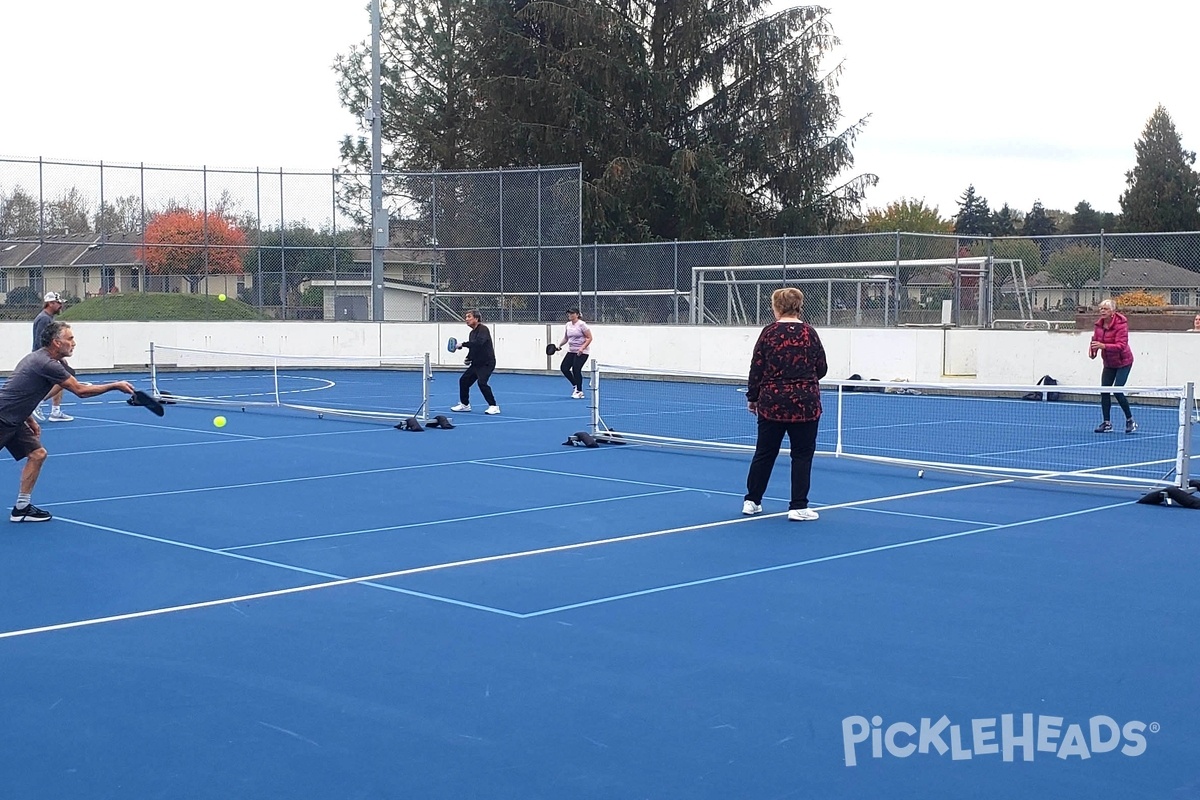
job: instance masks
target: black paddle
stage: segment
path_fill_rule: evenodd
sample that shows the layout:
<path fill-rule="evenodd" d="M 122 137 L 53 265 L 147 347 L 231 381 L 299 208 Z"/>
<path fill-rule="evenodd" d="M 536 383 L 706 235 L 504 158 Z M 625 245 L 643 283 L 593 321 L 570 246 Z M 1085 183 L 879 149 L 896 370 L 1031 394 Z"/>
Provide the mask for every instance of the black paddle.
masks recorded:
<path fill-rule="evenodd" d="M 162 403 L 150 395 L 141 390 L 135 390 L 133 394 L 126 401 L 129 405 L 145 407 L 157 416 L 161 417 L 164 416 L 164 409 Z"/>

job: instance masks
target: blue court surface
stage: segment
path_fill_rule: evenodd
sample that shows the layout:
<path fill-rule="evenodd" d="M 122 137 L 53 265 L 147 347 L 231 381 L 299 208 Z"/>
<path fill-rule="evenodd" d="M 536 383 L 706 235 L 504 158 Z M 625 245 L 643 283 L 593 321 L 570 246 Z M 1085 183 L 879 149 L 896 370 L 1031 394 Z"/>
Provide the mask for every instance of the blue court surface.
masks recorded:
<path fill-rule="evenodd" d="M 209 409 L 171 405 L 161 420 L 113 395 L 67 405 L 74 423 L 45 426 L 46 464 L 33 501 L 56 516 L 49 524 L 8 525 L 0 539 L 0 796 L 7 798 L 371 798 L 669 799 L 1200 798 L 1200 587 L 1200 513 L 1176 507 L 1135 505 L 1136 493 L 1012 483 L 822 458 L 815 462 L 812 498 L 819 522 L 787 522 L 787 463 L 780 460 L 761 517 L 740 516 L 748 456 L 609 445 L 592 450 L 562 444 L 591 417 L 561 377 L 501 374 L 492 379 L 503 414 L 453 414 L 456 429 L 403 432 L 382 424 L 233 410 L 219 430 Z M 388 375 L 328 382 L 355 387 L 365 408 L 387 404 Z M 432 387 L 435 412 L 456 402 L 455 374 L 439 373 Z M 19 467 L 9 461 L 3 477 L 15 497 Z"/>

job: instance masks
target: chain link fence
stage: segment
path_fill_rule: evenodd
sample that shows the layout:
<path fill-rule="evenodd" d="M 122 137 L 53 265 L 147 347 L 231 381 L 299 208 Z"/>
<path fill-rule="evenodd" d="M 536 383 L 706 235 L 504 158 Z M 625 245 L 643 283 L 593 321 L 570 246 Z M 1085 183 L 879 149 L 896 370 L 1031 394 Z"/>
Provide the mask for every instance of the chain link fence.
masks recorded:
<path fill-rule="evenodd" d="M 606 323 L 760 325 L 771 320 L 770 291 L 793 284 L 805 291 L 807 318 L 826 327 L 920 325 L 1057 329 L 1087 323 L 1098 301 L 1115 296 L 1125 312 L 1154 314 L 1161 329 L 1187 328 L 1200 304 L 1200 233 L 1114 234 L 1032 237 L 974 237 L 902 233 L 607 245 L 581 243 L 581 168 L 574 166 L 511 170 L 386 174 L 383 183 L 390 228 L 383 258 L 385 319 L 450 321 L 477 307 L 486 319 L 520 322 L 558 321 L 577 306 L 588 320 Z M 92 298 L 104 303 L 103 318 L 232 318 L 373 320 L 369 173 L 299 173 L 0 159 L 0 314 L 13 319 L 33 316 L 47 291 L 62 293 L 70 306 Z"/>
<path fill-rule="evenodd" d="M 79 315 L 129 319 L 210 318 L 369 320 L 374 318 L 417 320 L 460 315 L 468 306 L 490 303 L 492 293 L 517 292 L 498 306 L 537 316 L 537 303 L 518 302 L 523 294 L 561 285 L 563 250 L 568 251 L 572 275 L 577 273 L 581 232 L 581 175 L 579 165 L 476 172 L 386 173 L 382 202 L 389 221 L 385 244 L 373 236 L 369 174 L 347 172 L 299 173 L 11 159 L 0 159 L 0 315 L 20 319 L 36 313 L 46 292 L 58 292 Z M 384 310 L 372 309 L 372 259 L 378 249 L 383 261 Z"/>

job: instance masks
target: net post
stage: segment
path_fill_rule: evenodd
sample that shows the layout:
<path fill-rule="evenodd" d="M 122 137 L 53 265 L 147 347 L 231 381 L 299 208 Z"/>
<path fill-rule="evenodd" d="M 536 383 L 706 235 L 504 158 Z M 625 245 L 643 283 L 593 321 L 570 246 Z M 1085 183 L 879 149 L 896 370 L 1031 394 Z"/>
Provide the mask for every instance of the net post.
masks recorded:
<path fill-rule="evenodd" d="M 834 455 L 840 458 L 843 454 L 843 432 L 844 428 L 843 421 L 843 408 L 845 387 L 839 384 L 837 398 L 837 420 L 835 450 Z"/>
<path fill-rule="evenodd" d="M 1178 450 L 1176 471 L 1180 488 L 1186 490 L 1190 488 L 1190 468 L 1192 429 L 1194 423 L 1193 412 L 1195 408 L 1195 382 L 1186 382 L 1181 398 L 1179 409 Z"/>
<path fill-rule="evenodd" d="M 158 387 L 155 354 L 155 344 L 152 340 L 149 345 L 149 363 L 151 388 L 152 396 L 157 398 L 161 397 Z"/>
<path fill-rule="evenodd" d="M 430 383 L 432 376 L 431 358 L 430 353 L 426 351 L 423 358 L 422 381 L 422 401 L 421 408 L 417 415 L 419 419 L 426 421 L 429 419 L 430 397 Z"/>
<path fill-rule="evenodd" d="M 272 371 L 274 386 L 274 401 L 276 406 L 282 406 L 282 399 L 279 386 L 279 359 L 276 357 L 272 359 Z"/>
<path fill-rule="evenodd" d="M 599 362 L 593 359 L 591 369 L 591 390 L 592 394 L 591 415 L 591 431 L 594 436 L 600 433 L 600 375 Z"/>

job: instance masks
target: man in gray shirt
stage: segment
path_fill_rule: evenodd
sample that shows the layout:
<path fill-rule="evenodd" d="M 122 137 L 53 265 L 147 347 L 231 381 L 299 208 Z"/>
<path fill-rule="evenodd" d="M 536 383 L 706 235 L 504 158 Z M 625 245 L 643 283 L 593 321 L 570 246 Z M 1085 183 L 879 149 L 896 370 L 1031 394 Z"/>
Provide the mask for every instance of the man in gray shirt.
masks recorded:
<path fill-rule="evenodd" d="M 45 328 L 63 308 L 64 304 L 60 295 L 55 292 L 45 293 L 43 310 L 38 314 L 33 323 L 33 351 L 41 348 L 41 335 Z M 63 412 L 61 406 L 62 386 L 56 386 L 51 390 L 48 398 L 51 402 L 52 407 L 47 420 L 54 422 L 62 422 L 73 421 L 72 417 Z M 40 407 L 35 407 L 33 414 L 38 420 L 42 420 L 43 416 Z"/>
<path fill-rule="evenodd" d="M 52 321 L 43 327 L 40 347 L 23 358 L 0 389 L 0 447 L 7 449 L 16 461 L 26 460 L 21 476 L 17 501 L 10 515 L 11 522 L 37 522 L 51 520 L 51 514 L 31 504 L 31 495 L 47 455 L 40 441 L 40 427 L 33 413 L 52 388 L 61 387 L 82 398 L 92 397 L 115 390 L 133 395 L 134 389 L 130 383 L 123 381 L 100 384 L 85 384 L 78 381 L 64 360 L 73 353 L 75 346 L 74 336 L 69 324 Z"/>

